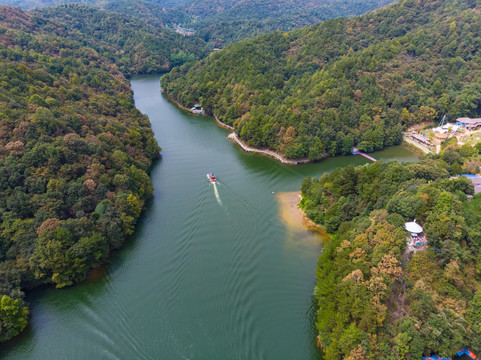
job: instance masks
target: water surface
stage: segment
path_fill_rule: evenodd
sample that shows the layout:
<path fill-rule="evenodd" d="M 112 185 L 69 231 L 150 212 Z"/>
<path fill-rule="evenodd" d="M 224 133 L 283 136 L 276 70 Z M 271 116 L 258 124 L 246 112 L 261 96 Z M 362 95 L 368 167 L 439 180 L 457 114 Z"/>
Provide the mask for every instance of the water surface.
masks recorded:
<path fill-rule="evenodd" d="M 269 158 L 244 152 L 225 138 L 229 132 L 216 126 L 212 119 L 184 113 L 159 93 L 159 77 L 153 76 L 136 78 L 132 83 L 137 108 L 150 117 L 156 137 L 163 149 L 162 158 L 153 168 L 154 196 L 132 240 L 91 280 L 67 289 L 39 289 L 30 294 L 31 322 L 26 332 L 1 348 L 0 357 L 7 359 L 194 359 L 224 360 L 235 359 L 319 359 L 320 355 L 315 347 L 314 311 L 312 293 L 315 280 L 315 266 L 323 244 L 319 241 L 294 241 L 301 234 L 297 228 L 295 233 L 281 220 L 277 192 L 298 191 L 304 176 L 319 176 L 324 172 L 350 164 L 357 165 L 369 162 L 361 156 L 338 157 L 315 164 L 296 166 L 283 165 Z M 379 160 L 415 161 L 418 156 L 404 147 L 394 147 L 372 155 Z M 205 174 L 213 170 L 220 180 L 216 189 L 208 181 Z"/>

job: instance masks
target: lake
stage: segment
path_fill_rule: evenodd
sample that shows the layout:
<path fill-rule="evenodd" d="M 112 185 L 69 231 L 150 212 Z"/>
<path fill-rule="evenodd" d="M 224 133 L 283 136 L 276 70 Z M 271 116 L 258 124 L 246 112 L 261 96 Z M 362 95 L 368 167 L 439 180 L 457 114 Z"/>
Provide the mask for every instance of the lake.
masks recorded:
<path fill-rule="evenodd" d="M 28 300 L 31 305 L 31 323 L 22 335 L 2 346 L 0 357 L 7 359 L 205 359 L 213 360 L 246 359 L 319 359 L 320 355 L 315 346 L 315 310 L 312 293 L 315 282 L 315 266 L 322 248 L 322 241 L 313 240 L 311 231 L 294 229 L 281 216 L 277 193 L 298 191 L 305 176 L 315 176 L 349 164 L 358 165 L 369 162 L 361 156 L 336 157 L 314 164 L 295 166 L 283 165 L 270 158 L 244 152 L 226 138 L 228 131 L 218 127 L 212 118 L 192 115 L 180 110 L 160 93 L 159 76 L 144 76 L 131 80 L 137 108 L 149 116 L 155 135 L 163 149 L 161 159 L 154 166 L 151 174 L 155 189 L 153 198 L 144 214 L 133 238 L 87 281 L 66 289 L 41 288 L 29 293 Z M 380 160 L 417 161 L 417 154 L 399 145 L 371 155 Z M 205 175 L 211 171 L 216 173 L 220 184 L 213 186 Z"/>

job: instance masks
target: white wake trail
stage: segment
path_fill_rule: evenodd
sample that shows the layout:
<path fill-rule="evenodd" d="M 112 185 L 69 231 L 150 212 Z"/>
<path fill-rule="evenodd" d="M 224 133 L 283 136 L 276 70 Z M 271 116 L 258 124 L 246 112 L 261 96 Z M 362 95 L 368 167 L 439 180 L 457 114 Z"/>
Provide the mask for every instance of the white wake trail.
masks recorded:
<path fill-rule="evenodd" d="M 219 193 L 217 188 L 217 184 L 215 183 L 213 183 L 214 191 L 215 196 L 217 201 L 220 206 L 222 206 L 222 201 L 221 201 Z"/>

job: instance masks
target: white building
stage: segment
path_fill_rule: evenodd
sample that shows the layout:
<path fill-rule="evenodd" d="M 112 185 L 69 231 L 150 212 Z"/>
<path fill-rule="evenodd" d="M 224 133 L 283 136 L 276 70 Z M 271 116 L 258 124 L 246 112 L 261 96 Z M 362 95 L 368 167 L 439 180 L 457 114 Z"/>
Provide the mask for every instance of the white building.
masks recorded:
<path fill-rule="evenodd" d="M 418 245 L 423 245 L 427 240 L 424 235 L 423 232 L 423 228 L 414 220 L 413 222 L 409 222 L 405 223 L 405 227 L 406 231 L 410 234 L 410 238 L 413 245 L 417 246 Z"/>

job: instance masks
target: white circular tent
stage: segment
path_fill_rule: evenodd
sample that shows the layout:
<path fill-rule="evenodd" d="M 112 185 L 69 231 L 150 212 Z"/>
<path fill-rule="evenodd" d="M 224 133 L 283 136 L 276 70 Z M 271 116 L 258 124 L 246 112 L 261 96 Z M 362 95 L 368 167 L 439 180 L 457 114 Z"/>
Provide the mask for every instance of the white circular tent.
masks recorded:
<path fill-rule="evenodd" d="M 413 222 L 409 222 L 405 223 L 405 230 L 411 233 L 418 234 L 423 232 L 423 228 L 414 220 Z"/>

